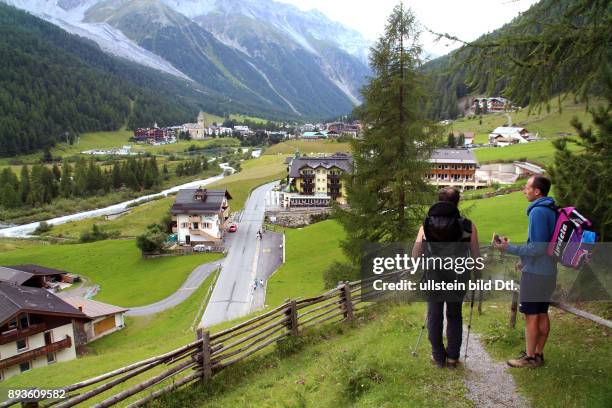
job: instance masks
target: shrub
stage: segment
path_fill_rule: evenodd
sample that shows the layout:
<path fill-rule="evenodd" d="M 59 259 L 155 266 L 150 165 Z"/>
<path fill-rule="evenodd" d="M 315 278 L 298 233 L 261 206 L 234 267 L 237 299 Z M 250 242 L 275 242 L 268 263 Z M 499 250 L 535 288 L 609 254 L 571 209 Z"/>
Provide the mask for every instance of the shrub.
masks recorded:
<path fill-rule="evenodd" d="M 343 263 L 335 261 L 323 272 L 323 276 L 324 282 L 326 288 L 332 288 L 336 286 L 341 281 L 350 281 L 359 279 L 359 270 L 351 265 L 347 263 Z"/>
<path fill-rule="evenodd" d="M 48 223 L 44 221 L 41 221 L 38 226 L 35 230 L 33 234 L 36 235 L 40 235 L 50 231 L 52 229 L 53 225 Z"/>
<path fill-rule="evenodd" d="M 119 236 L 119 231 L 111 231 L 107 232 L 103 231 L 94 223 L 91 231 L 87 231 L 81 234 L 79 241 L 83 243 L 93 242 L 107 239 L 111 238 L 115 238 Z"/>
<path fill-rule="evenodd" d="M 136 238 L 136 244 L 143 253 L 147 253 L 158 252 L 162 251 L 168 235 L 164 231 L 164 227 L 158 224 L 150 224 L 145 232 Z"/>

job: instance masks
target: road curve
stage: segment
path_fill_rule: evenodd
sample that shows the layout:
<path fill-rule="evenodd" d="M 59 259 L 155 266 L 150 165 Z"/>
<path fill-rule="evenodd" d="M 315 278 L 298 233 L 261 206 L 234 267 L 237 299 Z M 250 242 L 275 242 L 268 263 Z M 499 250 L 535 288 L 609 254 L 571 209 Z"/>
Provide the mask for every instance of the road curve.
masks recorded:
<path fill-rule="evenodd" d="M 197 290 L 204 281 L 213 271 L 222 266 L 224 259 L 214 261 L 200 265 L 194 269 L 179 289 L 171 295 L 162 300 L 155 303 L 144 306 L 131 308 L 126 314 L 129 316 L 143 316 L 158 313 L 174 307 L 186 300 L 191 294 Z"/>
<path fill-rule="evenodd" d="M 239 222 L 237 231 L 234 235 L 217 282 L 200 323 L 200 327 L 207 327 L 248 314 L 251 307 L 252 295 L 252 283 L 256 277 L 259 251 L 261 242 L 257 237 L 257 233 L 262 227 L 264 218 L 266 194 L 279 182 L 275 181 L 261 186 L 252 191 L 246 202 Z"/>

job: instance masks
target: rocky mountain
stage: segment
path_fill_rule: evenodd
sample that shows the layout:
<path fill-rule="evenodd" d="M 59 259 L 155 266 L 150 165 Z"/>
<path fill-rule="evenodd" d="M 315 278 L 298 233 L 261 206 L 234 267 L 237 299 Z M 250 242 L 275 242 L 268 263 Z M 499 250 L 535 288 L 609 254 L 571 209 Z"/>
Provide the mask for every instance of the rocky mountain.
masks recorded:
<path fill-rule="evenodd" d="M 328 117 L 349 111 L 359 102 L 359 90 L 369 72 L 366 62 L 369 45 L 358 33 L 328 19 L 318 11 L 303 12 L 293 6 L 267 0 L 2 0 L 33 13 L 71 32 L 94 40 L 106 51 L 188 80 L 193 81 L 212 91 L 245 105 L 288 116 L 305 118 Z"/>

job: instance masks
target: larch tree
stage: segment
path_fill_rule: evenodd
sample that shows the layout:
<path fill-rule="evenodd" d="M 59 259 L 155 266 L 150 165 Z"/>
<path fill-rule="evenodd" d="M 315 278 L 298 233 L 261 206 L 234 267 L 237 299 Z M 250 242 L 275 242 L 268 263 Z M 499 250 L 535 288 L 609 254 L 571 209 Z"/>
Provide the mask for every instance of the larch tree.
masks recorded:
<path fill-rule="evenodd" d="M 364 245 L 370 243 L 407 242 L 413 240 L 423 219 L 425 207 L 432 203 L 433 189 L 426 181 L 425 177 L 431 167 L 428 160 L 435 145 L 443 138 L 436 124 L 427 119 L 428 81 L 421 71 L 421 48 L 419 44 L 419 28 L 413 13 L 399 3 L 388 18 L 384 34 L 371 50 L 370 63 L 373 75 L 369 82 L 362 90 L 364 104 L 358 111 L 364 127 L 363 138 L 351 140 L 353 159 L 352 173 L 345 176 L 344 182 L 350 209 L 335 208 L 336 216 L 347 231 L 347 238 L 341 244 L 350 261 L 350 270 L 355 271 L 361 260 Z M 329 270 L 340 270 L 336 265 Z M 334 273 L 334 278 L 339 278 L 338 273 Z M 325 278 L 328 284 L 333 280 Z"/>

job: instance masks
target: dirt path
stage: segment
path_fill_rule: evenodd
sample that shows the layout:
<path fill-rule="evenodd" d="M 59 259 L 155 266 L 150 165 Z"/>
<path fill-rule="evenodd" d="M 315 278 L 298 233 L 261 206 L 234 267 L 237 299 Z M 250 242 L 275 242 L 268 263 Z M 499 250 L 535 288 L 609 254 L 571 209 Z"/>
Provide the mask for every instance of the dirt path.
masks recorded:
<path fill-rule="evenodd" d="M 476 407 L 487 407 L 530 408 L 530 405 L 526 399 L 518 394 L 514 380 L 508 370 L 506 363 L 493 360 L 485 350 L 480 340 L 479 335 L 472 331 L 470 334 L 468 356 L 465 366 L 465 383 L 468 389 L 467 398 L 473 401 Z M 465 337 L 467 328 L 464 328 L 464 334 L 463 345 L 465 345 Z"/>

